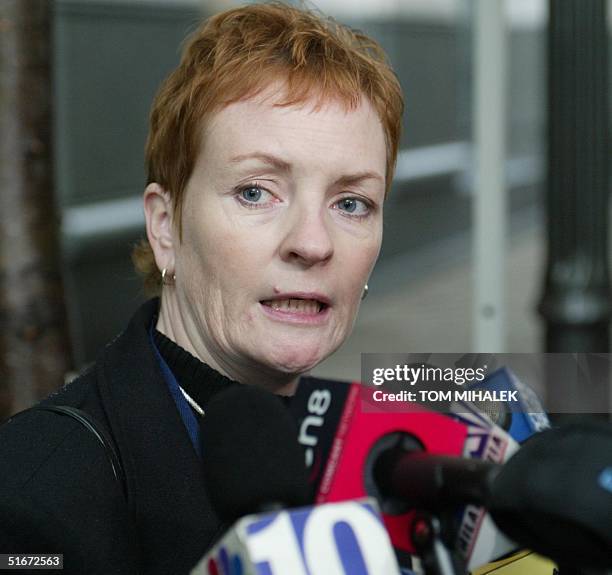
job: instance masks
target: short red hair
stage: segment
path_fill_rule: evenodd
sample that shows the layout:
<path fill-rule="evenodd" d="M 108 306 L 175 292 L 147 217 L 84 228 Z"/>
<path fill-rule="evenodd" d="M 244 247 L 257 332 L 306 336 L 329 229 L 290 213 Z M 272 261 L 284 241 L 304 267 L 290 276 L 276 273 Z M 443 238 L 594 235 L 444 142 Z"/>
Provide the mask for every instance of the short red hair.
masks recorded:
<path fill-rule="evenodd" d="M 285 97 L 278 105 L 287 106 L 302 103 L 314 98 L 318 103 L 335 100 L 354 110 L 363 96 L 368 99 L 380 118 L 385 135 L 387 152 L 386 191 L 390 188 L 396 161 L 400 136 L 403 99 L 399 83 L 379 43 L 360 32 L 314 12 L 274 2 L 249 5 L 219 13 L 206 20 L 188 39 L 179 65 L 163 83 L 153 103 L 146 151 L 147 183 L 157 182 L 170 194 L 179 234 L 181 229 L 181 211 L 186 185 L 192 173 L 199 150 L 203 130 L 212 114 L 231 103 L 251 98 L 261 92 L 275 80 L 282 80 L 285 85 Z M 161 277 L 148 242 L 144 240 L 134 248 L 133 257 L 136 268 L 145 277 L 145 287 L 149 293 L 159 293 Z"/>

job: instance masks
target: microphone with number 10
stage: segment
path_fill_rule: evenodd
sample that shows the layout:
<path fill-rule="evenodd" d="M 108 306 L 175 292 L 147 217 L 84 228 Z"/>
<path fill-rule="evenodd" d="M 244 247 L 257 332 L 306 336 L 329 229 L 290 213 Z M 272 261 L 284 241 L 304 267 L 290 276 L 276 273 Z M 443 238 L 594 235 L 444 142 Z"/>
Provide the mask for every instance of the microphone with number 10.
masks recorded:
<path fill-rule="evenodd" d="M 363 498 L 331 505 L 309 507 L 308 488 L 302 450 L 297 441 L 297 429 L 294 419 L 278 397 L 252 386 L 236 386 L 224 391 L 211 400 L 201 424 L 202 450 L 207 489 L 213 505 L 221 520 L 228 525 L 227 531 L 192 571 L 192 575 L 280 575 L 290 573 L 294 575 L 399 575 L 399 567 L 375 501 Z"/>

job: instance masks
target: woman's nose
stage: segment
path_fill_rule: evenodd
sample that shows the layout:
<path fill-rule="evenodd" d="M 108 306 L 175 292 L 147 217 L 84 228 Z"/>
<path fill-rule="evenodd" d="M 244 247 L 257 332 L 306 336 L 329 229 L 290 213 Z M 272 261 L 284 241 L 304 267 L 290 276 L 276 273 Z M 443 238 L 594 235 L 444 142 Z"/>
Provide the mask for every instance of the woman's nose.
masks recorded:
<path fill-rule="evenodd" d="M 287 230 L 280 247 L 282 260 L 296 262 L 308 267 L 319 263 L 328 261 L 332 256 L 334 249 L 333 239 L 329 228 L 330 224 L 327 214 L 312 210 L 307 213 L 303 211 L 295 214 L 287 224 Z"/>

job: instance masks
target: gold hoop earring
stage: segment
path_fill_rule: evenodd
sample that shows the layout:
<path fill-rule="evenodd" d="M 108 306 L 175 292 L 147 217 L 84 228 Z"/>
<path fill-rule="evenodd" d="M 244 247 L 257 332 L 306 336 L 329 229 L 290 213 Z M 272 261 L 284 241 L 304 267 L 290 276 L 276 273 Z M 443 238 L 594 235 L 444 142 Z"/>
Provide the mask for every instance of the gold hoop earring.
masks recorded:
<path fill-rule="evenodd" d="M 369 292 L 369 288 L 367 283 L 366 283 L 363 290 L 361 298 L 362 301 L 365 300 Z"/>
<path fill-rule="evenodd" d="M 168 272 L 167 268 L 164 268 L 161 273 L 162 284 L 165 285 L 174 285 L 176 277 L 174 273 L 170 275 Z"/>

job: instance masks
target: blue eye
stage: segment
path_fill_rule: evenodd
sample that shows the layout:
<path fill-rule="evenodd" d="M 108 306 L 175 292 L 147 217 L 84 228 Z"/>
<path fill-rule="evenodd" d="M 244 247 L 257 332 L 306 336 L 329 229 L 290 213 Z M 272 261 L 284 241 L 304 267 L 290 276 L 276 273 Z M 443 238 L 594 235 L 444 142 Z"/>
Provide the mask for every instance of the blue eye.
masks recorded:
<path fill-rule="evenodd" d="M 337 201 L 335 205 L 339 211 L 346 213 L 345 214 L 358 217 L 362 216 L 366 216 L 370 211 L 370 207 L 364 201 L 354 197 L 346 197 Z"/>
<path fill-rule="evenodd" d="M 344 198 L 338 202 L 340 208 L 344 211 L 351 213 L 355 212 L 357 208 L 357 202 L 355 198 Z"/>
<path fill-rule="evenodd" d="M 243 206 L 250 209 L 266 209 L 271 207 L 277 201 L 273 194 L 257 183 L 254 182 L 249 184 L 239 187 L 234 190 L 234 196 L 239 203 Z"/>
<path fill-rule="evenodd" d="M 255 203 L 261 199 L 262 195 L 262 189 L 256 186 L 249 186 L 242 189 L 241 194 L 242 198 L 248 202 Z"/>

